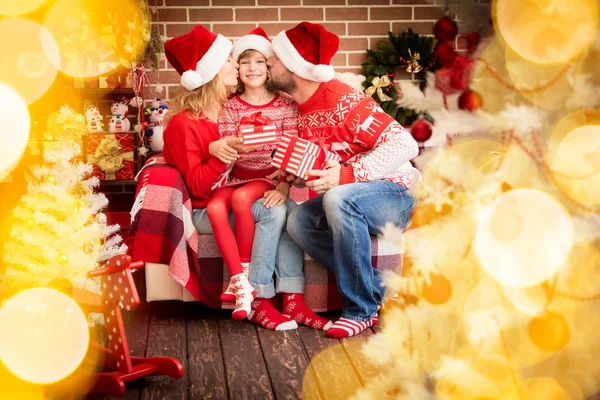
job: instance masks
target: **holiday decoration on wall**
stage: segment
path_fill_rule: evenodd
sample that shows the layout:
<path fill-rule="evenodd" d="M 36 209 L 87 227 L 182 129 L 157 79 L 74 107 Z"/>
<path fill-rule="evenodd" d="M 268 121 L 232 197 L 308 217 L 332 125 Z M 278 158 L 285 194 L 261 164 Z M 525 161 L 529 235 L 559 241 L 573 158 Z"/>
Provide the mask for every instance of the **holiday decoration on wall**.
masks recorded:
<path fill-rule="evenodd" d="M 433 38 L 419 35 L 409 28 L 406 32 L 398 34 L 388 33 L 390 44 L 386 41 L 380 41 L 377 50 L 367 50 L 368 58 L 362 66 L 362 74 L 367 78 L 363 83 L 366 93 L 374 98 L 384 111 L 393 117 L 402 125 L 409 125 L 418 117 L 411 109 L 398 108 L 396 102 L 398 95 L 393 82 L 399 67 L 410 73 L 414 79 L 417 74 L 435 70 L 437 66 L 433 52 Z"/>
<path fill-rule="evenodd" d="M 27 192 L 13 212 L 15 221 L 12 226 L 9 240 L 4 244 L 4 270 L 0 281 L 2 293 L 14 293 L 29 287 L 44 286 L 57 279 L 67 279 L 76 287 L 99 292 L 97 283 L 86 278 L 86 273 L 114 255 L 124 253 L 126 248 L 121 242 L 121 236 L 115 235 L 120 226 L 108 226 L 105 216 L 101 212 L 108 202 L 105 195 L 93 192 L 100 182 L 96 177 L 89 177 L 91 166 L 78 160 L 80 152 L 80 138 L 87 130 L 84 116 L 76 113 L 69 106 L 62 106 L 59 113 L 48 116 L 49 128 L 56 137 L 59 146 L 43 150 L 44 164 L 32 167 Z M 63 123 L 63 129 L 58 128 L 59 121 Z"/>

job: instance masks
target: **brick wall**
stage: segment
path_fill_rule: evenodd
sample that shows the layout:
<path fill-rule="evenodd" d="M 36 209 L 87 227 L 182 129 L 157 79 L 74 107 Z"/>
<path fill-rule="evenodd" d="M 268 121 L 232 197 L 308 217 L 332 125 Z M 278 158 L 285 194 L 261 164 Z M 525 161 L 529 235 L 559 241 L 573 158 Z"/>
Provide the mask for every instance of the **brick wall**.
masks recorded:
<path fill-rule="evenodd" d="M 169 38 L 186 33 L 196 24 L 202 24 L 206 27 L 231 39 L 235 39 L 245 34 L 258 25 L 262 26 L 271 37 L 282 31 L 290 28 L 304 20 L 322 24 L 329 30 L 340 36 L 340 50 L 333 60 L 333 64 L 337 72 L 349 72 L 360 73 L 362 64 L 366 59 L 366 48 L 375 48 L 380 40 L 387 38 L 388 30 L 398 33 L 411 27 L 415 32 L 422 34 L 431 34 L 434 22 L 442 16 L 443 0 L 436 0 L 439 5 L 431 5 L 432 0 L 228 0 L 149 0 L 154 12 L 153 17 L 154 23 L 158 25 L 162 34 Z M 160 73 L 150 72 L 150 79 L 152 83 L 160 82 L 165 88 L 164 98 L 168 98 L 179 82 L 179 76 L 163 59 Z"/>

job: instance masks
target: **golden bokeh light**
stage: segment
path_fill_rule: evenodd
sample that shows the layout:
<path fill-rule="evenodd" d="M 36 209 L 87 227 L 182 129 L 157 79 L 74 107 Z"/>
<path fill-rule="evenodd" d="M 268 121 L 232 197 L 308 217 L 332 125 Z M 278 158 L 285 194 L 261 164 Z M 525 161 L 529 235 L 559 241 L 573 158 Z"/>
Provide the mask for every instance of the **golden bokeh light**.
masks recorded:
<path fill-rule="evenodd" d="M 58 48 L 54 39 L 45 27 L 31 20 L 19 18 L 9 18 L 0 21 L 0 36 L 7 38 L 14 36 L 18 32 L 18 40 L 6 40 L 3 46 L 3 54 L 0 60 L 0 81 L 10 84 L 20 94 L 28 105 L 43 96 L 53 83 L 58 71 L 52 60 L 58 60 Z"/>
<path fill-rule="evenodd" d="M 149 21 L 147 8 L 139 9 L 140 2 L 132 0 L 108 0 L 101 2 L 93 0 L 58 0 L 48 11 L 44 20 L 44 24 L 57 40 L 60 52 L 60 63 L 54 65 L 66 74 L 75 77 L 93 77 L 110 72 L 121 66 L 127 66 L 143 52 L 149 40 Z"/>
<path fill-rule="evenodd" d="M 519 386 L 513 385 L 512 389 L 502 394 L 500 398 L 507 400 L 519 400 L 523 399 L 534 400 L 567 400 L 571 399 L 568 393 L 557 383 L 555 379 L 548 377 L 533 377 L 520 382 Z"/>
<path fill-rule="evenodd" d="M 588 206 L 600 206 L 600 125 L 586 125 L 575 129 L 564 138 L 556 150 L 551 166 L 557 184 L 564 194 L 578 202 Z"/>
<path fill-rule="evenodd" d="M 6 1 L 0 2 L 0 15 L 9 16 L 18 16 L 26 14 L 35 10 L 39 8 L 43 4 L 48 0 L 20 0 L 18 1 Z"/>
<path fill-rule="evenodd" d="M 467 338 L 473 349 L 477 354 L 488 357 L 493 356 L 505 358 L 511 362 L 514 367 L 523 367 L 532 365 L 549 357 L 550 353 L 545 352 L 538 348 L 529 340 L 527 328 L 531 317 L 520 312 L 503 295 L 501 288 L 490 278 L 485 278 L 471 291 L 464 304 L 463 311 L 464 327 Z"/>
<path fill-rule="evenodd" d="M 504 110 L 507 103 L 517 104 L 524 101 L 523 97 L 517 90 L 511 89 L 512 82 L 508 70 L 508 66 L 506 62 L 505 47 L 500 39 L 492 39 L 480 56 L 480 61 L 475 64 L 471 88 L 479 93 L 484 99 L 482 110 L 491 113 L 497 113 Z"/>
<path fill-rule="evenodd" d="M 577 57 L 590 46 L 598 26 L 598 6 L 596 0 L 496 0 L 493 9 L 494 25 L 498 33 L 512 49 L 522 57 L 537 63 L 564 63 Z"/>
<path fill-rule="evenodd" d="M 0 82 L 0 126 L 3 126 L 0 130 L 0 180 L 8 175 L 18 163 L 26 147 L 30 132 L 30 117 L 27 105 L 18 93 L 11 87 Z"/>
<path fill-rule="evenodd" d="M 550 110 L 555 110 L 564 108 L 566 100 L 574 93 L 568 79 L 569 73 L 577 67 L 566 63 L 538 64 L 517 54 L 511 47 L 505 46 L 506 58 L 506 67 L 513 85 L 520 94 L 535 105 Z"/>
<path fill-rule="evenodd" d="M 506 286 L 502 287 L 504 295 L 512 304 L 515 307 L 521 312 L 531 316 L 534 316 L 542 313 L 548 303 L 548 293 L 542 285 L 536 285 L 534 286 L 518 288 Z"/>
<path fill-rule="evenodd" d="M 87 351 L 89 340 L 89 332 L 85 316 L 79 307 L 71 298 L 56 290 L 47 288 L 36 288 L 23 291 L 9 299 L 0 310 L 0 360 L 15 375 L 28 382 L 43 384 L 59 381 L 72 373 L 82 361 Z"/>
<path fill-rule="evenodd" d="M 570 336 L 570 329 L 568 324 L 563 315 L 556 312 L 549 311 L 532 318 L 528 326 L 529 338 L 539 349 L 546 351 L 556 351 L 562 349 L 566 344 Z"/>
<path fill-rule="evenodd" d="M 572 221 L 565 208 L 553 198 L 542 192 L 530 189 L 516 189 L 499 195 L 495 201 L 481 212 L 474 244 L 479 259 L 483 268 L 489 275 L 502 284 L 513 287 L 525 287 L 538 284 L 552 277 L 563 265 L 571 249 L 574 237 Z"/>

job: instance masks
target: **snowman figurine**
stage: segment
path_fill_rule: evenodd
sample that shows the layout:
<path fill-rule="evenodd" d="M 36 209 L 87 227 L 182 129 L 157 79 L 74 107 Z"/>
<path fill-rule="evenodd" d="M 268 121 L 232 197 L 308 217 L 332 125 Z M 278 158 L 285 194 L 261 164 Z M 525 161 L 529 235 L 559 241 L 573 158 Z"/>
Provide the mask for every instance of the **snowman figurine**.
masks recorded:
<path fill-rule="evenodd" d="M 127 99 L 122 99 L 112 103 L 110 107 L 112 116 L 109 122 L 109 131 L 112 133 L 129 132 L 130 128 L 130 123 L 127 118 L 128 112 L 128 103 Z"/>
<path fill-rule="evenodd" d="M 163 146 L 163 132 L 165 127 L 163 124 L 163 120 L 168 110 L 168 105 L 157 98 L 145 112 L 149 117 L 150 122 L 146 130 L 145 134 L 148 140 L 150 147 L 153 152 L 162 152 Z"/>
<path fill-rule="evenodd" d="M 104 127 L 102 121 L 103 118 L 98 109 L 94 104 L 88 103 L 85 106 L 85 110 L 84 112 L 87 123 L 87 128 L 89 133 L 102 132 Z"/>

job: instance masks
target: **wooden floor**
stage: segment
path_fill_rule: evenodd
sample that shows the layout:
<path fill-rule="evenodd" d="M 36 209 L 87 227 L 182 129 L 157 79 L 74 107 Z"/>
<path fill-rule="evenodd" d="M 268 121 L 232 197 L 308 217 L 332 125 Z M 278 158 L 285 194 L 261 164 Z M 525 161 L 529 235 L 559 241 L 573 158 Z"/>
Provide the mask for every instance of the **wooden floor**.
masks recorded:
<path fill-rule="evenodd" d="M 369 368 L 363 368 L 366 362 L 359 349 L 364 340 L 376 331 L 369 330 L 354 338 L 340 341 L 323 337 L 323 333 L 304 327 L 295 330 L 280 332 L 266 330 L 247 322 L 232 321 L 229 311 L 213 310 L 197 303 L 169 302 L 144 303 L 125 317 L 128 340 L 132 354 L 138 356 L 155 356 L 160 355 L 176 357 L 183 363 L 185 371 L 184 377 L 175 381 L 165 377 L 147 377 L 128 383 L 126 394 L 121 399 L 320 399 L 337 399 L 350 397 L 370 375 Z M 327 314 L 331 319 L 336 319 L 339 314 Z M 95 399 L 109 399 L 109 396 L 96 396 Z"/>

